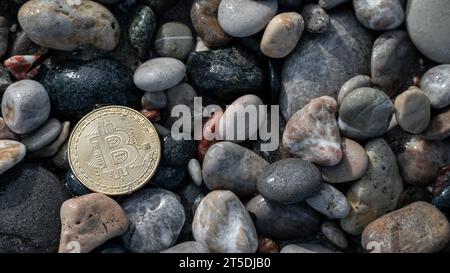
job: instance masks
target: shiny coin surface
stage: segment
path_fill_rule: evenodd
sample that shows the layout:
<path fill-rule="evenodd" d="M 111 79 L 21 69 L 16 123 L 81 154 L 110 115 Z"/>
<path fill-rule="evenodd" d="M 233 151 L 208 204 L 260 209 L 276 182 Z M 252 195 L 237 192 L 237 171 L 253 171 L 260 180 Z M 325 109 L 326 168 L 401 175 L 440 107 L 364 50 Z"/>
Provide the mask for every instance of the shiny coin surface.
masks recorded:
<path fill-rule="evenodd" d="M 157 133 L 151 122 L 138 112 L 130 108 L 119 106 L 107 106 L 96 110 L 83 117 L 75 127 L 70 137 L 68 153 L 69 162 L 73 172 L 80 182 L 93 191 L 111 195 L 117 195 L 128 194 L 137 190 L 147 183 L 157 169 L 161 155 L 160 141 Z"/>

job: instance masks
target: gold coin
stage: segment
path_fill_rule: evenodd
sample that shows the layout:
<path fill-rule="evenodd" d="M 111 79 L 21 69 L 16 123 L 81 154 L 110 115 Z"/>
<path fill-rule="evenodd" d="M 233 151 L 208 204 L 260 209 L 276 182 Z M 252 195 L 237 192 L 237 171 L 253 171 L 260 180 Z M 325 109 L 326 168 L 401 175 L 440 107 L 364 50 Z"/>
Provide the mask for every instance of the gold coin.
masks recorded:
<path fill-rule="evenodd" d="M 69 140 L 68 153 L 69 163 L 74 174 L 81 183 L 91 190 L 109 195 L 117 195 L 128 194 L 137 190 L 146 184 L 156 171 L 161 157 L 161 147 L 159 138 L 155 128 L 147 118 L 135 110 L 121 106 L 106 106 L 98 109 L 84 116 L 74 128 Z"/>

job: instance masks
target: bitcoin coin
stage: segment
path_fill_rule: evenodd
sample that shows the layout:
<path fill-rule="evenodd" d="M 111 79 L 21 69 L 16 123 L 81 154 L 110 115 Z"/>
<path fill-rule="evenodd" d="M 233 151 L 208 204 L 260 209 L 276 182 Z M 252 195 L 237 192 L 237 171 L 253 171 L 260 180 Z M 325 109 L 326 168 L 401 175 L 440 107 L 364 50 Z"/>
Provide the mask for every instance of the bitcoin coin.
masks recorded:
<path fill-rule="evenodd" d="M 79 181 L 92 191 L 112 195 L 128 194 L 137 190 L 147 183 L 156 171 L 161 157 L 161 150 L 160 141 L 155 128 L 147 118 L 135 110 L 121 106 L 106 106 L 98 109 L 84 116 L 77 124 L 73 130 L 69 140 L 68 156 L 71 169 Z"/>

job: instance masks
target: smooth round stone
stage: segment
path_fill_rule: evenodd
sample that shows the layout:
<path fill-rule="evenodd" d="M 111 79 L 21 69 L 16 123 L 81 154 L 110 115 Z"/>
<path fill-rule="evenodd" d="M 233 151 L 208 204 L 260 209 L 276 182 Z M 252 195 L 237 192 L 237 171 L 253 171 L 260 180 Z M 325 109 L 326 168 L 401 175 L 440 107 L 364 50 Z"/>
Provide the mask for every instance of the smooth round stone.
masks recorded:
<path fill-rule="evenodd" d="M 37 151 L 41 149 L 52 142 L 52 141 L 56 139 L 61 131 L 61 123 L 56 119 L 49 119 L 42 127 L 28 135 L 24 136 L 21 141 L 26 147 L 28 152 L 33 152 Z"/>
<path fill-rule="evenodd" d="M 430 202 L 431 200 L 431 194 L 425 188 L 417 186 L 408 186 L 402 193 L 399 199 L 399 203 L 398 207 L 401 208 L 405 207 L 415 202 L 422 201 L 426 202 Z"/>
<path fill-rule="evenodd" d="M 285 60 L 282 71 L 282 87 L 279 99 L 279 104 L 283 117 L 287 120 L 297 111 L 302 108 L 313 99 L 323 96 L 337 97 L 337 93 L 344 83 L 356 75 L 368 75 L 370 71 L 370 55 L 373 42 L 372 36 L 368 30 L 361 26 L 355 17 L 353 11 L 346 9 L 337 9 L 330 12 L 330 26 L 328 31 L 320 35 L 305 34 L 294 51 Z"/>
<path fill-rule="evenodd" d="M 1 174 L 8 170 L 19 163 L 19 162 L 23 160 L 26 154 L 26 147 L 20 142 L 13 140 L 0 140 L 0 174 Z"/>
<path fill-rule="evenodd" d="M 163 143 L 164 148 L 163 149 L 163 154 L 164 158 L 168 164 L 173 165 L 186 165 L 190 159 L 194 158 L 197 150 L 197 143 L 193 140 L 175 140 L 169 135 L 164 138 Z"/>
<path fill-rule="evenodd" d="M 85 195 L 91 193 L 91 191 L 78 180 L 75 175 L 71 170 L 69 170 L 64 177 L 63 181 L 66 187 L 70 193 L 74 196 L 80 196 Z"/>
<path fill-rule="evenodd" d="M 396 110 L 395 114 L 397 122 L 402 129 L 410 133 L 414 134 L 418 134 L 422 132 L 427 128 L 430 121 L 431 115 L 431 106 L 430 101 L 426 95 L 417 87 L 412 87 L 396 97 L 394 105 Z"/>
<path fill-rule="evenodd" d="M 448 34 L 448 30 L 450 26 L 450 18 L 448 12 L 450 5 L 449 1 L 440 0 L 434 1 L 408 0 L 406 11 L 406 24 L 410 37 L 418 49 L 420 51 L 429 58 L 439 63 L 450 63 L 450 47 L 447 46 L 450 42 L 450 37 Z M 428 19 L 433 17 L 433 20 Z"/>
<path fill-rule="evenodd" d="M 61 147 L 54 157 L 52 158 L 52 162 L 59 168 L 61 169 L 68 170 L 70 167 L 68 159 L 68 152 L 67 154 L 68 146 L 68 141 L 66 141 Z"/>
<path fill-rule="evenodd" d="M 128 29 L 128 33 L 129 39 L 131 45 L 135 50 L 140 59 L 144 59 L 148 54 L 150 50 L 150 45 L 156 30 L 156 17 L 153 11 L 149 6 L 143 5 L 139 5 L 132 11 L 129 25 Z"/>
<path fill-rule="evenodd" d="M 256 95 L 245 95 L 238 98 L 227 107 L 224 113 L 219 120 L 218 124 L 217 133 L 220 138 L 221 139 L 234 142 L 238 142 L 246 140 L 257 140 L 257 136 L 259 129 L 263 126 L 266 119 L 266 114 L 265 112 L 261 114 L 258 107 L 263 105 L 263 101 Z M 257 118 L 257 120 L 246 121 L 251 118 Z"/>
<path fill-rule="evenodd" d="M 332 253 L 334 252 L 318 244 L 304 243 L 296 245 L 292 244 L 284 246 L 281 250 L 280 253 L 305 253 L 309 254 L 316 253 Z"/>
<path fill-rule="evenodd" d="M 324 96 L 313 100 L 300 110 L 295 113 L 288 121 L 284 130 L 282 140 L 283 146 L 287 148 L 291 154 L 304 160 L 310 161 L 319 165 L 328 166 L 333 166 L 338 164 L 342 158 L 341 142 L 338 124 L 336 120 L 337 102 L 331 97 Z"/>
<path fill-rule="evenodd" d="M 379 253 L 431 253 L 438 252 L 445 247 L 450 238 L 450 225 L 446 217 L 437 208 L 430 204 L 425 202 L 416 202 L 406 207 L 387 214 L 368 225 L 365 229 L 362 235 L 361 244 L 365 249 L 370 250 L 372 241 L 377 243 Z"/>
<path fill-rule="evenodd" d="M 325 9 L 331 9 L 343 3 L 351 1 L 349 0 L 319 0 L 318 2 L 319 6 L 320 6 Z"/>
<path fill-rule="evenodd" d="M 0 118 L 0 140 L 18 140 L 18 136 L 8 128 L 3 118 Z"/>
<path fill-rule="evenodd" d="M 0 58 L 2 58 L 6 52 L 8 47 L 9 25 L 8 22 L 6 18 L 2 16 L 0 16 Z"/>
<path fill-rule="evenodd" d="M 371 88 L 358 88 L 345 97 L 339 110 L 339 127 L 343 135 L 350 138 L 363 139 L 368 139 L 378 137 L 384 135 L 387 131 L 392 115 L 395 109 L 393 104 L 388 96 L 384 92 Z"/>
<path fill-rule="evenodd" d="M 344 98 L 353 91 L 359 88 L 364 87 L 373 87 L 373 83 L 371 78 L 370 76 L 362 75 L 358 75 L 352 78 L 342 85 L 338 94 L 337 101 L 339 105 L 343 102 Z"/>
<path fill-rule="evenodd" d="M 174 245 L 182 228 L 185 221 L 185 216 L 184 209 L 175 194 L 165 190 L 157 189 L 143 189 L 130 196 L 121 203 L 121 205 L 127 215 L 130 222 L 130 229 L 122 237 L 122 241 L 125 247 L 132 252 L 145 253 L 154 253 L 169 248 Z"/>
<path fill-rule="evenodd" d="M 234 37 L 247 37 L 257 33 L 263 29 L 275 15 L 277 11 L 278 5 L 277 0 L 221 0 L 218 10 L 218 21 L 225 32 Z"/>
<path fill-rule="evenodd" d="M 321 230 L 324 236 L 331 242 L 336 246 L 341 249 L 346 249 L 348 246 L 348 241 L 345 234 L 335 222 L 329 221 L 324 221 L 321 226 Z"/>
<path fill-rule="evenodd" d="M 51 157 L 55 155 L 66 141 L 69 137 L 70 133 L 70 122 L 66 121 L 61 124 L 61 128 L 60 132 L 56 138 L 48 145 L 36 152 L 31 154 L 30 156 L 33 157 L 43 158 L 46 157 Z"/>
<path fill-rule="evenodd" d="M 429 98 L 431 102 L 432 107 L 437 108 L 444 108 L 450 104 L 450 64 L 445 64 L 434 67 L 429 70 L 423 75 L 420 85 L 421 89 Z"/>
<path fill-rule="evenodd" d="M 150 92 L 157 92 L 166 90 L 179 84 L 183 79 L 185 75 L 186 69 L 185 65 L 180 61 L 173 58 L 161 57 L 152 59 L 144 63 L 135 71 L 134 76 L 134 82 L 139 89 Z"/>
<path fill-rule="evenodd" d="M 440 114 L 439 114 L 432 119 L 431 122 L 428 127 L 423 133 L 423 137 L 428 140 L 443 140 L 449 137 L 450 135 L 450 109 Z"/>
<path fill-rule="evenodd" d="M 202 172 L 205 185 L 209 190 L 229 190 L 239 196 L 249 196 L 257 192 L 256 183 L 258 176 L 270 165 L 267 161 L 252 151 L 232 142 L 223 141 L 212 145 L 207 151 L 203 161 L 203 167 Z"/>
<path fill-rule="evenodd" d="M 384 139 L 376 139 L 367 143 L 365 146 L 369 159 L 369 166 L 365 175 L 353 184 L 347 193 L 347 199 L 351 206 L 352 210 L 349 216 L 341 220 L 341 227 L 348 233 L 354 235 L 359 235 L 369 223 L 380 217 L 386 213 L 397 208 L 399 198 L 403 190 L 403 182 L 399 172 L 395 156 L 387 143 Z"/>
<path fill-rule="evenodd" d="M 163 109 L 167 106 L 167 97 L 166 92 L 162 91 L 160 92 L 145 92 L 145 93 L 141 100 L 141 105 L 142 103 L 143 108 L 148 110 Z"/>
<path fill-rule="evenodd" d="M 87 253 L 106 242 L 110 239 L 119 236 L 127 231 L 129 223 L 125 213 L 118 203 L 106 195 L 99 193 L 92 193 L 81 197 L 69 199 L 62 204 L 60 212 L 61 222 L 62 226 L 61 231 L 61 236 L 58 253 Z M 79 249 L 73 249 L 75 241 Z"/>
<path fill-rule="evenodd" d="M 26 134 L 38 128 L 48 119 L 50 111 L 50 100 L 46 89 L 38 82 L 31 80 L 22 80 L 14 83 L 8 87 L 3 95 L 1 107 L 2 109 L 2 116 L 8 127 L 14 132 L 18 134 Z"/>
<path fill-rule="evenodd" d="M 62 204 L 69 196 L 63 185 L 54 174 L 43 168 L 32 165 L 23 165 L 12 169 L 0 176 L 0 190 L 2 193 L 0 196 L 0 252 L 5 253 L 44 253 L 57 252 L 61 228 L 59 211 Z"/>
<path fill-rule="evenodd" d="M 159 253 L 209 253 L 209 251 L 207 247 L 200 243 L 195 241 L 188 241 L 176 245 L 168 249 L 162 251 Z"/>
<path fill-rule="evenodd" d="M 161 160 L 160 165 L 159 164 L 156 174 L 152 178 L 150 183 L 149 183 L 151 187 L 157 187 L 173 191 L 178 190 L 182 188 L 189 182 L 186 178 L 187 174 L 186 167 L 182 165 L 176 166 L 167 164 L 165 160 Z"/>
<path fill-rule="evenodd" d="M 302 16 L 305 21 L 305 28 L 307 32 L 314 33 L 322 33 L 327 31 L 330 24 L 330 19 L 328 15 L 324 9 L 318 5 L 314 4 L 307 4 L 303 9 L 301 13 Z"/>
<path fill-rule="evenodd" d="M 217 47 L 222 46 L 228 43 L 232 39 L 224 31 L 220 25 L 217 17 L 219 6 L 221 0 L 194 0 L 190 13 L 192 24 L 197 34 L 204 42 L 208 46 L 213 47 Z"/>
<path fill-rule="evenodd" d="M 450 165 L 447 165 L 439 170 L 437 177 L 433 185 L 432 197 L 432 204 L 439 208 L 442 211 L 446 213 L 450 212 Z"/>
<path fill-rule="evenodd" d="M 264 172 L 259 175 L 257 182 L 257 187 L 262 196 L 270 200 L 278 202 L 286 205 L 301 202 L 312 196 L 318 192 L 322 185 L 321 176 L 319 171 L 316 166 L 309 162 L 299 159 L 284 159 L 276 162 L 265 168 Z"/>
<path fill-rule="evenodd" d="M 318 193 L 306 199 L 306 203 L 314 209 L 324 215 L 331 219 L 341 219 L 346 217 L 349 215 L 351 208 L 344 194 L 329 184 L 323 183 Z"/>
<path fill-rule="evenodd" d="M 207 246 L 210 251 L 214 253 L 254 253 L 258 245 L 258 240 L 256 231 L 249 213 L 236 195 L 229 191 L 213 191 L 206 195 L 203 199 L 196 210 L 192 226 L 192 230 L 195 240 Z"/>
<path fill-rule="evenodd" d="M 241 96 L 258 92 L 264 89 L 264 84 L 265 72 L 258 57 L 251 52 L 239 47 L 227 47 L 229 48 L 199 52 L 192 52 L 187 62 L 187 74 L 190 81 L 196 89 L 203 94 L 218 98 L 226 102 L 231 102 L 235 99 Z"/>
<path fill-rule="evenodd" d="M 398 27 L 404 22 L 405 18 L 405 13 L 403 9 L 402 4 L 399 0 L 386 1 L 382 0 L 353 0 L 353 4 L 357 18 L 365 27 L 375 30 L 389 30 L 394 29 Z"/>
<path fill-rule="evenodd" d="M 191 30 L 185 25 L 181 23 L 177 22 L 169 22 L 162 25 L 159 29 L 155 37 L 154 48 L 158 54 L 163 57 L 169 57 L 178 59 L 183 61 L 186 60 L 189 54 L 192 50 L 194 45 L 194 39 Z"/>
<path fill-rule="evenodd" d="M 201 165 L 197 159 L 194 158 L 190 160 L 188 164 L 188 171 L 190 175 L 192 180 L 197 186 L 201 186 L 203 181 Z"/>
<path fill-rule="evenodd" d="M 356 142 L 350 139 L 346 138 L 342 138 L 341 143 L 342 150 L 343 154 L 341 162 L 338 165 L 330 167 L 320 167 L 321 173 L 324 180 L 330 183 L 343 183 L 353 181 L 358 179 L 362 177 L 365 173 L 368 167 L 368 157 L 366 152 L 362 146 Z"/>
<path fill-rule="evenodd" d="M 136 89 L 134 86 L 131 72 L 126 66 L 112 59 L 94 58 L 93 60 L 81 61 L 70 60 L 61 62 L 54 68 L 48 71 L 41 81 L 48 91 L 52 102 L 52 108 L 60 119 L 65 120 L 75 120 L 79 119 L 94 109 L 96 105 L 122 105 L 132 107 L 138 102 L 139 97 L 132 92 Z"/>
<path fill-rule="evenodd" d="M 277 15 L 270 21 L 265 30 L 261 42 L 260 49 L 263 54 L 271 58 L 283 58 L 293 51 L 301 37 L 304 29 L 304 21 L 301 15 L 295 12 L 287 12 L 285 13 L 281 13 Z"/>
<path fill-rule="evenodd" d="M 59 50 L 70 51 L 81 45 L 90 44 L 100 49 L 109 51 L 114 49 L 118 43 L 120 36 L 120 26 L 112 13 L 107 9 L 101 5 L 95 2 L 87 0 L 80 1 L 64 0 L 31 0 L 21 7 L 18 14 L 18 19 L 20 24 L 31 40 L 40 45 L 46 47 Z"/>
<path fill-rule="evenodd" d="M 254 218 L 255 227 L 259 235 L 263 234 L 272 238 L 283 240 L 294 239 L 314 235 L 318 233 L 321 219 L 319 214 L 304 203 L 300 203 L 289 205 L 284 205 L 268 200 L 261 195 L 257 195 L 246 204 L 247 209 Z"/>
<path fill-rule="evenodd" d="M 373 46 L 371 58 L 371 75 L 373 84 L 385 92 L 390 96 L 392 96 L 403 90 L 413 84 L 412 80 L 415 69 L 416 71 L 420 66 L 418 52 L 411 41 L 406 31 L 400 30 L 389 31 L 380 35 L 376 40 Z"/>

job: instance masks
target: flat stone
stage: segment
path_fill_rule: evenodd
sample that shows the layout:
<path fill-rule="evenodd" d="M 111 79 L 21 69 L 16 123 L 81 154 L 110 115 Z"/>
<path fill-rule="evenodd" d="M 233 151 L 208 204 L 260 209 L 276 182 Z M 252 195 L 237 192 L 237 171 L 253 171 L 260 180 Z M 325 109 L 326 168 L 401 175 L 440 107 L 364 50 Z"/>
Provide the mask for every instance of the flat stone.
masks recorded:
<path fill-rule="evenodd" d="M 261 195 L 257 195 L 246 204 L 247 209 L 254 218 L 254 223 L 258 234 L 268 236 L 275 239 L 284 240 L 294 239 L 314 235 L 319 232 L 320 220 L 320 215 L 314 210 L 304 203 L 298 203 L 290 205 L 285 205 L 268 200 Z"/>
<path fill-rule="evenodd" d="M 353 181 L 358 179 L 362 177 L 366 172 L 368 165 L 368 157 L 366 152 L 362 146 L 356 142 L 350 139 L 346 138 L 341 138 L 341 145 L 343 153 L 342 160 L 338 165 L 330 167 L 320 167 L 321 174 L 324 180 L 330 183 L 343 183 Z"/>
<path fill-rule="evenodd" d="M 154 46 L 155 51 L 157 52 L 159 56 L 175 58 L 185 62 L 189 54 L 193 50 L 194 42 L 194 38 L 190 29 L 185 25 L 181 23 L 177 22 L 169 22 L 162 25 L 159 29 L 155 37 Z"/>
<path fill-rule="evenodd" d="M 306 203 L 314 209 L 324 215 L 331 219 L 341 219 L 346 217 L 349 215 L 351 208 L 344 194 L 329 184 L 323 183 L 318 193 L 306 199 Z"/>
<path fill-rule="evenodd" d="M 8 170 L 19 163 L 19 162 L 23 160 L 26 154 L 26 147 L 20 142 L 12 140 L 0 140 L 0 174 L 1 174 Z"/>
<path fill-rule="evenodd" d="M 342 158 L 342 152 L 340 142 L 340 135 L 338 125 L 336 119 L 337 103 L 333 98 L 325 96 L 313 100 L 300 110 L 295 113 L 289 120 L 286 125 L 283 135 L 282 141 L 284 146 L 288 149 L 290 153 L 304 160 L 310 161 L 319 165 L 328 166 L 333 166 L 338 164 Z"/>
<path fill-rule="evenodd" d="M 59 249 L 59 253 L 87 253 L 99 246 L 110 239 L 122 235 L 128 228 L 128 220 L 125 213 L 117 202 L 103 194 L 99 193 L 93 193 L 77 198 L 69 199 L 63 203 L 60 211 L 62 228 Z"/>
<path fill-rule="evenodd" d="M 57 138 L 61 131 L 61 123 L 56 119 L 49 119 L 42 127 L 28 135 L 24 136 L 21 141 L 26 147 L 28 152 L 33 152 L 37 151 L 41 149 L 47 145 Z"/>
<path fill-rule="evenodd" d="M 318 5 L 314 4 L 308 4 L 303 7 L 301 14 L 305 22 L 305 28 L 307 32 L 314 33 L 323 33 L 327 31 L 330 24 L 330 19 L 327 13 L 323 8 Z"/>
<path fill-rule="evenodd" d="M 404 22 L 405 18 L 405 13 L 401 1 L 397 0 L 388 1 L 378 0 L 354 0 L 353 3 L 354 9 L 359 21 L 366 27 L 375 30 L 389 30 L 394 29 L 398 27 Z"/>
<path fill-rule="evenodd" d="M 188 241 L 176 245 L 168 249 L 161 251 L 161 253 L 209 253 L 209 251 L 207 247 L 200 243 L 195 241 Z"/>
<path fill-rule="evenodd" d="M 135 71 L 134 76 L 134 82 L 139 89 L 149 92 L 157 92 L 166 90 L 179 84 L 183 79 L 185 75 L 186 69 L 185 65 L 180 61 L 173 58 L 163 57 L 152 59 L 144 63 Z"/>
<path fill-rule="evenodd" d="M 431 118 L 431 106 L 430 101 L 426 95 L 417 87 L 412 87 L 396 97 L 394 106 L 396 110 L 395 114 L 397 122 L 402 129 L 410 133 L 414 134 L 418 134 L 422 132 L 427 128 Z"/>
<path fill-rule="evenodd" d="M 433 118 L 429 124 L 428 128 L 423 132 L 423 137 L 428 140 L 432 140 L 436 141 L 443 140 L 450 136 L 450 109 L 448 109 L 448 110 L 444 112 L 439 114 Z"/>
<path fill-rule="evenodd" d="M 211 252 L 226 253 L 253 253 L 256 251 L 258 244 L 257 234 L 251 218 L 245 207 L 241 202 L 236 195 L 229 191 L 213 191 L 206 195 L 203 199 L 196 210 L 192 226 L 193 231 L 193 235 L 196 241 L 206 245 Z"/>
<path fill-rule="evenodd" d="M 18 134 L 26 134 L 38 128 L 48 119 L 50 112 L 50 101 L 49 96 L 45 88 L 38 82 L 31 80 L 22 80 L 10 85 L 5 92 L 2 99 L 2 115 L 8 127 L 14 132 Z"/>
<path fill-rule="evenodd" d="M 376 139 L 367 143 L 365 146 L 369 159 L 369 166 L 365 175 L 353 184 L 347 193 L 347 199 L 351 206 L 352 210 L 349 216 L 341 220 L 341 227 L 348 233 L 354 235 L 360 235 L 367 225 L 384 214 L 397 208 L 399 198 L 403 190 L 403 182 L 398 169 L 396 159 L 387 142 L 383 139 Z"/>
<path fill-rule="evenodd" d="M 426 202 L 416 202 L 406 207 L 387 214 L 368 225 L 363 232 L 361 242 L 363 247 L 370 251 L 373 243 L 377 243 L 377 252 L 382 253 L 429 253 L 438 252 L 445 247 L 450 238 L 450 225 L 446 217 L 437 208 Z"/>
<path fill-rule="evenodd" d="M 285 205 L 298 203 L 303 201 L 317 193 L 320 189 L 322 184 L 320 173 L 316 166 L 309 162 L 299 159 L 290 158 L 278 161 L 264 168 L 264 172 L 260 173 L 257 182 L 257 187 L 261 195 L 268 199 Z"/>
<path fill-rule="evenodd" d="M 432 107 L 437 108 L 444 108 L 450 104 L 450 64 L 445 64 L 434 67 L 429 70 L 424 74 L 420 83 L 421 90 L 428 96 L 431 102 Z"/>
<path fill-rule="evenodd" d="M 18 15 L 18 21 L 31 40 L 42 46 L 59 50 L 71 51 L 80 45 L 87 44 L 91 44 L 101 49 L 109 51 L 115 48 L 118 43 L 120 35 L 120 26 L 112 13 L 103 6 L 93 1 L 45 0 L 32 0 L 23 5 L 20 9 Z M 55 25 L 60 26 L 55 29 Z"/>

